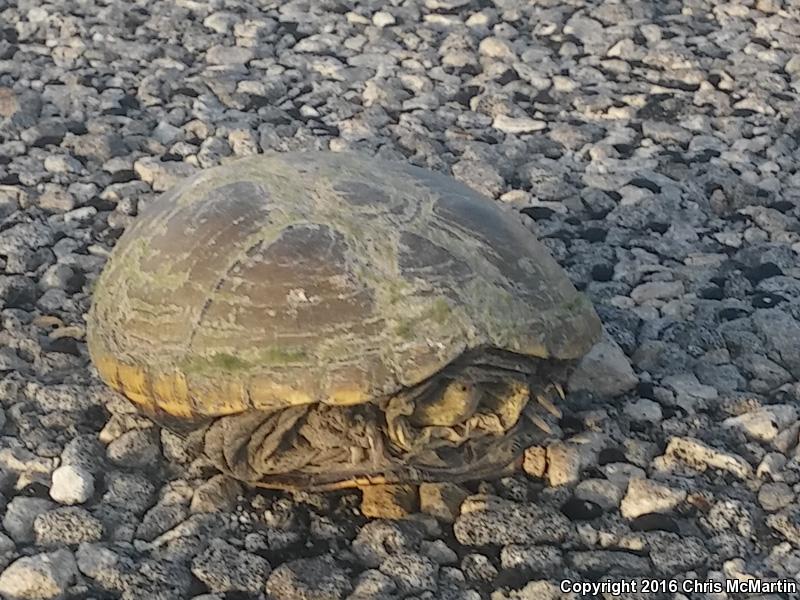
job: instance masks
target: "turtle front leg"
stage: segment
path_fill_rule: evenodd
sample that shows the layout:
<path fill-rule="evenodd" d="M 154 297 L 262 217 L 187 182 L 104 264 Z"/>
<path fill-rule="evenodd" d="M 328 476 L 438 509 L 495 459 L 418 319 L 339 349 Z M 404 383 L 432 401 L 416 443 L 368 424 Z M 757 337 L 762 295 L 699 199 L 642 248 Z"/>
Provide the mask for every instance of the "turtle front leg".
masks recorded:
<path fill-rule="evenodd" d="M 215 466 L 221 471 L 237 479 L 256 484 L 269 472 L 293 472 L 307 462 L 308 449 L 295 444 L 290 450 L 279 451 L 287 437 L 293 437 L 293 431 L 308 411 L 308 407 L 302 406 L 272 411 L 263 411 L 253 410 L 241 413 L 217 418 L 204 432 L 204 451 Z"/>

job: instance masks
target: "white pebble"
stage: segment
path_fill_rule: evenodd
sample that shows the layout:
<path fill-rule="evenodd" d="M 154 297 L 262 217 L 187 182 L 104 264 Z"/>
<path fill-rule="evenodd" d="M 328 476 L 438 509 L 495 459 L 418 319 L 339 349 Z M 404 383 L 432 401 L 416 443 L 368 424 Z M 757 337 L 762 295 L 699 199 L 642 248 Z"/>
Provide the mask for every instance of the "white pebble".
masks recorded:
<path fill-rule="evenodd" d="M 93 495 L 95 484 L 93 475 L 87 470 L 79 466 L 69 465 L 65 465 L 55 470 L 52 475 L 52 483 L 50 491 L 51 498 L 60 503 L 69 505 L 82 503 L 87 501 Z"/>
<path fill-rule="evenodd" d="M 385 11 L 378 11 L 373 15 L 372 20 L 373 24 L 381 28 L 392 25 L 394 25 L 396 21 L 393 15 Z"/>
<path fill-rule="evenodd" d="M 628 519 L 633 519 L 644 514 L 669 512 L 684 500 L 688 496 L 686 491 L 672 488 L 666 485 L 651 480 L 641 479 L 633 479 L 629 481 L 627 492 L 621 503 L 621 515 Z"/>
<path fill-rule="evenodd" d="M 497 115 L 493 122 L 493 127 L 505 133 L 516 134 L 532 133 L 547 128 L 547 122 L 527 117 L 512 117 L 505 115 Z"/>

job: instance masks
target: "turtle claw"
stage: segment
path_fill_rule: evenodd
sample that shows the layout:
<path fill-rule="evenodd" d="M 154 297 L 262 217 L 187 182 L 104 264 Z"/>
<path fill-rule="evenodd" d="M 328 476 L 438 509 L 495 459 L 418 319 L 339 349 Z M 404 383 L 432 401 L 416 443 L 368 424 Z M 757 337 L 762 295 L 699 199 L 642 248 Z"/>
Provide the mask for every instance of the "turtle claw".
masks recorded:
<path fill-rule="evenodd" d="M 543 395 L 536 395 L 536 398 L 539 404 L 550 414 L 557 419 L 561 419 L 563 416 L 562 412 L 550 399 Z"/>
<path fill-rule="evenodd" d="M 561 431 L 558 423 L 563 416 L 562 410 L 555 404 L 549 388 L 553 387 L 558 391 L 557 384 L 551 384 L 539 393 L 532 394 L 537 402 L 529 402 L 524 411 L 526 416 L 531 423 L 548 437 L 554 437 L 560 434 Z"/>
<path fill-rule="evenodd" d="M 532 423 L 540 429 L 549 436 L 553 435 L 554 432 L 550 424 L 538 415 L 533 415 L 529 417 Z"/>

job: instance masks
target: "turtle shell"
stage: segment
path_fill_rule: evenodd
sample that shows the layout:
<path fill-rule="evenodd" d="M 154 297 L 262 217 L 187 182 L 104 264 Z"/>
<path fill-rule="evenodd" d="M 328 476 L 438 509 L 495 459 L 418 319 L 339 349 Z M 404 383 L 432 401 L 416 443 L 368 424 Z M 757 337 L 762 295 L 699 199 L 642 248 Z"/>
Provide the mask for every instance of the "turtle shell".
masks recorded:
<path fill-rule="evenodd" d="M 91 357 L 103 379 L 144 408 L 181 418 L 208 417 L 308 403 L 359 404 L 386 396 L 425 380 L 469 349 L 495 348 L 534 357 L 575 360 L 589 350 L 600 334 L 598 316 L 541 243 L 510 213 L 452 178 L 406 164 L 343 153 L 310 152 L 255 156 L 198 173 L 149 204 L 118 242 L 95 287 L 87 334 Z"/>

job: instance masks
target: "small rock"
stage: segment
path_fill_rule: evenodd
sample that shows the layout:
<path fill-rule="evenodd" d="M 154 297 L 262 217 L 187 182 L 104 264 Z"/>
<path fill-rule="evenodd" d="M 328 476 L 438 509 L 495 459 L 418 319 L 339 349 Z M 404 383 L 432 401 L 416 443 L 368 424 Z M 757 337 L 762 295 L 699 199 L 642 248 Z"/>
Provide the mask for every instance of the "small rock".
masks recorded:
<path fill-rule="evenodd" d="M 547 451 L 545 447 L 539 446 L 530 446 L 524 452 L 522 467 L 524 472 L 534 478 L 541 479 L 545 476 L 547 469 Z"/>
<path fill-rule="evenodd" d="M 549 485 L 554 487 L 573 484 L 579 481 L 582 464 L 581 454 L 578 449 L 573 445 L 560 442 L 555 442 L 547 447 L 547 476 Z"/>
<path fill-rule="evenodd" d="M 373 24 L 379 28 L 383 28 L 395 24 L 396 20 L 392 14 L 385 11 L 378 11 L 373 15 L 372 20 Z"/>
<path fill-rule="evenodd" d="M 190 176 L 196 172 L 197 168 L 188 163 L 171 161 L 165 162 L 161 162 L 154 158 L 148 157 L 137 160 L 134 164 L 134 170 L 138 176 L 152 187 L 155 192 L 164 191 L 172 187 L 180 181 Z"/>
<path fill-rule="evenodd" d="M 591 550 L 589 551 L 577 551 L 569 553 L 568 558 L 572 566 L 579 572 L 583 574 L 606 574 L 630 576 L 635 575 L 648 575 L 652 570 L 650 562 L 646 557 L 639 556 L 631 552 L 611 550 Z"/>
<path fill-rule="evenodd" d="M 136 531 L 136 538 L 150 542 L 182 522 L 189 516 L 189 510 L 184 504 L 178 503 L 159 503 L 149 510 L 144 516 Z"/>
<path fill-rule="evenodd" d="M 11 500 L 7 506 L 3 520 L 3 526 L 13 540 L 17 543 L 31 543 L 34 539 L 34 520 L 41 514 L 55 507 L 54 503 L 46 499 L 18 496 Z"/>
<path fill-rule="evenodd" d="M 48 172 L 61 174 L 74 173 L 80 173 L 83 167 L 80 162 L 71 156 L 61 155 L 50 155 L 45 158 L 44 163 L 44 167 Z"/>
<path fill-rule="evenodd" d="M 562 504 L 560 511 L 572 521 L 586 521 L 595 519 L 602 515 L 603 511 L 602 507 L 592 501 L 580 499 L 576 497 L 572 497 Z"/>
<path fill-rule="evenodd" d="M 0 275 L 0 308 L 30 309 L 38 297 L 40 292 L 35 284 L 30 278 L 20 275 L 14 275 L 8 276 Z M 8 352 L 9 357 L 13 353 L 15 360 L 24 368 L 12 348 L 0 348 L 0 350 Z M 18 367 L 7 368 L 0 365 L 0 370 L 17 370 Z"/>
<path fill-rule="evenodd" d="M 744 432 L 747 437 L 756 441 L 768 443 L 772 441 L 780 432 L 784 428 L 797 421 L 797 409 L 789 405 L 772 405 L 737 416 L 723 420 L 723 426 L 738 429 Z"/>
<path fill-rule="evenodd" d="M 660 404 L 652 400 L 644 398 L 640 398 L 632 402 L 626 403 L 624 411 L 633 421 L 642 422 L 658 423 L 662 420 L 663 414 Z"/>
<path fill-rule="evenodd" d="M 460 507 L 465 498 L 469 495 L 469 492 L 460 486 L 453 483 L 445 482 L 439 483 L 420 483 L 419 490 L 420 508 L 421 512 L 431 515 L 446 522 L 452 523 L 458 516 Z"/>
<path fill-rule="evenodd" d="M 710 468 L 727 471 L 744 480 L 751 476 L 753 469 L 745 460 L 736 455 L 713 448 L 693 438 L 676 436 L 671 438 L 663 456 L 656 458 L 654 462 L 656 467 L 670 472 L 675 467 L 685 466 L 699 472 L 704 472 Z"/>
<path fill-rule="evenodd" d="M 94 495 L 95 484 L 93 475 L 86 469 L 82 467 L 73 465 L 66 465 L 58 468 L 52 473 L 52 482 L 50 490 L 50 495 L 52 499 L 61 504 L 71 505 L 84 503 Z"/>
<path fill-rule="evenodd" d="M 44 553 L 18 559 L 5 569 L 0 576 L 0 594 L 11 600 L 43 600 L 54 599 L 62 597 L 77 578 L 77 568 L 74 556 L 69 550 L 62 549 L 51 553 Z"/>
<path fill-rule="evenodd" d="M 800 506 L 796 504 L 787 507 L 777 513 L 772 514 L 767 517 L 767 524 L 785 539 L 796 547 L 800 546 Z"/>
<path fill-rule="evenodd" d="M 160 434 L 161 447 L 164 457 L 169 461 L 175 462 L 180 464 L 187 465 L 200 456 L 202 441 L 198 435 L 181 436 L 161 427 Z"/>
<path fill-rule="evenodd" d="M 783 482 L 776 482 L 774 483 L 764 483 L 759 490 L 758 499 L 761 506 L 768 512 L 774 512 L 783 508 L 792 503 L 795 497 L 794 492 L 790 486 Z"/>
<path fill-rule="evenodd" d="M 453 177 L 479 192 L 491 198 L 495 197 L 503 192 L 505 186 L 505 182 L 502 176 L 493 165 L 487 163 L 482 161 L 464 159 L 459 161 L 452 166 L 452 171 Z"/>
<path fill-rule="evenodd" d="M 489 583 L 493 581 L 497 576 L 498 572 L 496 568 L 486 556 L 476 553 L 469 553 L 464 556 L 461 562 L 461 569 L 467 579 L 474 582 Z"/>
<path fill-rule="evenodd" d="M 416 552 L 419 548 L 422 540 L 422 532 L 416 524 L 406 521 L 375 520 L 367 523 L 362 527 L 352 544 L 352 550 L 365 566 L 374 568 L 380 566 L 384 560 L 395 554 Z"/>
<path fill-rule="evenodd" d="M 782 479 L 781 472 L 787 464 L 787 459 L 785 455 L 778 452 L 772 452 L 764 455 L 756 470 L 756 477 L 761 480 L 768 479 L 774 481 L 778 481 Z M 794 437 L 797 439 L 798 434 L 795 430 Z"/>
<path fill-rule="evenodd" d="M 11 88 L 5 87 L 0 87 L 0 116 L 9 118 L 13 116 L 20 108 L 19 98 L 18 97 Z"/>
<path fill-rule="evenodd" d="M 12 539 L 3 533 L 0 533 L 0 557 L 9 555 L 14 551 L 16 546 Z"/>
<path fill-rule="evenodd" d="M 362 494 L 361 513 L 368 517 L 398 519 L 403 518 L 417 511 L 419 503 L 419 495 L 416 486 L 410 485 L 372 485 L 362 488 Z"/>
<path fill-rule="evenodd" d="M 97 543 L 84 543 L 79 546 L 75 556 L 79 571 L 86 576 L 94 580 L 100 585 L 107 589 L 122 591 L 130 582 L 130 573 L 136 569 L 133 562 L 129 557 Z"/>
<path fill-rule="evenodd" d="M 67 545 L 98 541 L 102 538 L 104 531 L 102 523 L 83 508 L 77 507 L 61 507 L 38 515 L 34 521 L 33 526 L 36 544 L 46 546 Z"/>
<path fill-rule="evenodd" d="M 109 443 L 107 447 L 107 455 L 109 460 L 116 465 L 133 468 L 154 468 L 157 464 L 161 457 L 157 430 L 153 428 L 135 429 L 127 431 Z"/>
<path fill-rule="evenodd" d="M 545 577 L 555 576 L 563 569 L 563 561 L 561 549 L 550 546 L 527 546 L 512 544 L 503 547 L 500 554 L 501 566 L 505 569 L 517 569 L 529 574 Z"/>
<path fill-rule="evenodd" d="M 691 373 L 682 373 L 665 377 L 662 381 L 665 387 L 671 388 L 675 393 L 675 403 L 689 411 L 695 411 L 697 405 L 703 405 L 712 400 L 717 399 L 719 395 L 716 389 L 707 385 L 701 384 L 695 375 Z"/>
<path fill-rule="evenodd" d="M 665 576 L 669 576 L 704 567 L 709 557 L 709 552 L 699 538 L 691 536 L 680 536 L 674 533 L 662 532 L 648 532 L 647 537 L 650 548 L 650 558 L 658 573 Z"/>
<path fill-rule="evenodd" d="M 206 17 L 203 21 L 204 26 L 220 34 L 225 35 L 229 34 L 236 24 L 241 21 L 241 17 L 233 12 L 221 11 L 217 11 Z"/>
<path fill-rule="evenodd" d="M 457 563 L 458 559 L 458 555 L 451 549 L 447 545 L 443 540 L 436 540 L 432 542 L 427 540 L 423 540 L 420 546 L 420 552 L 439 565 L 452 565 Z"/>
<path fill-rule="evenodd" d="M 212 591 L 221 593 L 238 591 L 256 594 L 261 591 L 270 572 L 270 566 L 266 559 L 248 552 L 240 550 L 221 539 L 216 538 L 211 540 L 207 549 L 192 561 L 192 573 Z"/>
<path fill-rule="evenodd" d="M 236 46 L 232 47 L 228 46 L 216 45 L 208 49 L 206 53 L 206 59 L 209 64 L 220 65 L 242 65 L 252 60 L 255 56 L 254 49 Z"/>
<path fill-rule="evenodd" d="M 625 449 L 624 454 L 626 460 L 640 467 L 647 467 L 655 456 L 659 454 L 659 446 L 654 442 L 632 438 L 628 438 L 623 442 Z"/>
<path fill-rule="evenodd" d="M 284 563 L 274 570 L 267 581 L 266 588 L 267 593 L 272 597 L 283 600 L 343 600 L 352 590 L 352 584 L 346 573 L 330 554 L 320 557 L 294 560 Z"/>
<path fill-rule="evenodd" d="M 241 485 L 238 481 L 221 474 L 214 476 L 199 486 L 193 494 L 190 506 L 190 512 L 194 514 L 198 513 L 229 512 L 233 510 L 242 491 Z"/>
<path fill-rule="evenodd" d="M 561 543 L 571 529 L 570 521 L 556 509 L 533 504 L 524 504 L 512 502 L 493 496 L 478 495 L 467 498 L 462 505 L 461 514 L 455 523 L 453 528 L 456 538 L 461 544 L 474 546 L 514 544 Z"/>
<path fill-rule="evenodd" d="M 131 511 L 137 514 L 142 513 L 152 505 L 155 491 L 154 485 L 144 475 L 137 473 L 130 473 L 119 471 L 112 471 L 105 474 L 106 491 L 103 497 L 103 502 L 115 507 Z"/>
<path fill-rule="evenodd" d="M 581 360 L 569 380 L 568 387 L 570 391 L 587 391 L 602 396 L 616 396 L 624 393 L 636 387 L 638 380 L 629 360 L 616 342 L 607 332 L 603 337 Z"/>
<path fill-rule="evenodd" d="M 481 55 L 498 60 L 511 60 L 515 59 L 515 53 L 509 42 L 501 38 L 492 36 L 483 39 L 480 43 L 478 48 Z"/>
<path fill-rule="evenodd" d="M 61 465 L 71 465 L 81 467 L 95 475 L 103 470 L 104 466 L 104 447 L 100 442 L 95 434 L 82 434 L 74 437 L 66 444 L 61 455 Z"/>
<path fill-rule="evenodd" d="M 634 288 L 629 296 L 639 305 L 651 300 L 673 298 L 679 297 L 683 295 L 685 290 L 683 284 L 678 281 L 654 281 L 641 284 Z"/>
<path fill-rule="evenodd" d="M 724 497 L 715 501 L 709 510 L 699 518 L 700 525 L 707 531 L 713 534 L 732 531 L 741 536 L 748 538 L 754 537 L 756 527 L 750 505 L 734 499 Z M 705 497 L 697 497 L 694 493 L 690 498 L 690 503 L 703 505 L 707 501 Z"/>
<path fill-rule="evenodd" d="M 671 516 L 657 513 L 647 513 L 636 518 L 631 521 L 630 526 L 632 531 L 666 531 L 676 533 L 680 533 L 680 526 L 676 519 Z"/>
<path fill-rule="evenodd" d="M 778 13 L 781 9 L 782 0 L 757 0 L 756 5 L 756 9 L 766 13 Z M 787 73 L 792 73 L 795 71 L 787 67 L 784 67 Z M 798 57 L 794 56 L 793 59 Z M 797 64 L 800 66 L 800 63 Z"/>
<path fill-rule="evenodd" d="M 42 275 L 40 279 L 39 284 L 42 289 L 62 289 L 70 293 L 74 293 L 79 290 L 82 283 L 82 276 L 66 265 L 56 264 L 48 268 Z"/>
<path fill-rule="evenodd" d="M 357 579 L 352 593 L 346 600 L 381 600 L 385 598 L 393 598 L 397 587 L 393 580 L 389 577 L 376 569 L 369 569 L 362 572 Z"/>
<path fill-rule="evenodd" d="M 243 129 L 238 129 L 230 132 L 228 136 L 228 143 L 235 156 L 246 156 L 258 154 L 258 142 L 252 131 Z"/>
<path fill-rule="evenodd" d="M 589 501 L 607 510 L 615 509 L 619 506 L 625 492 L 625 487 L 616 482 L 605 479 L 587 479 L 580 482 L 575 489 L 575 495 L 578 499 Z"/>
<path fill-rule="evenodd" d="M 534 119 L 527 117 L 512 117 L 500 114 L 495 117 L 492 124 L 494 128 L 509 134 L 518 134 L 533 133 L 544 129 L 548 126 L 545 121 Z"/>
<path fill-rule="evenodd" d="M 151 131 L 150 135 L 162 144 L 169 145 L 176 141 L 180 136 L 182 132 L 181 129 L 173 125 L 166 121 L 160 121 L 155 128 Z"/>
<path fill-rule="evenodd" d="M 429 558 L 418 554 L 396 554 L 387 558 L 379 567 L 380 571 L 392 578 L 401 592 L 405 594 L 413 594 L 428 591 L 435 591 L 437 587 L 438 566 Z"/>
<path fill-rule="evenodd" d="M 780 358 L 781 366 L 791 372 L 795 379 L 800 377 L 800 348 L 796 341 L 800 338 L 800 323 L 789 314 L 780 309 L 771 309 L 767 310 L 757 310 L 753 315 L 752 319 L 756 329 Z"/>
<path fill-rule="evenodd" d="M 72 210 L 76 207 L 76 200 L 71 194 L 59 186 L 52 184 L 45 184 L 45 191 L 39 197 L 37 203 L 39 207 L 48 212 L 68 212 Z"/>
<path fill-rule="evenodd" d="M 627 492 L 621 503 L 620 507 L 622 516 L 628 519 L 633 519 L 644 514 L 669 512 L 686 499 L 687 491 L 675 489 L 651 480 L 643 479 L 631 479 L 628 485 Z"/>
<path fill-rule="evenodd" d="M 15 350 L 8 348 L 0 348 L 0 372 L 7 371 L 13 371 L 22 372 L 27 369 L 27 365 L 18 355 Z"/>

